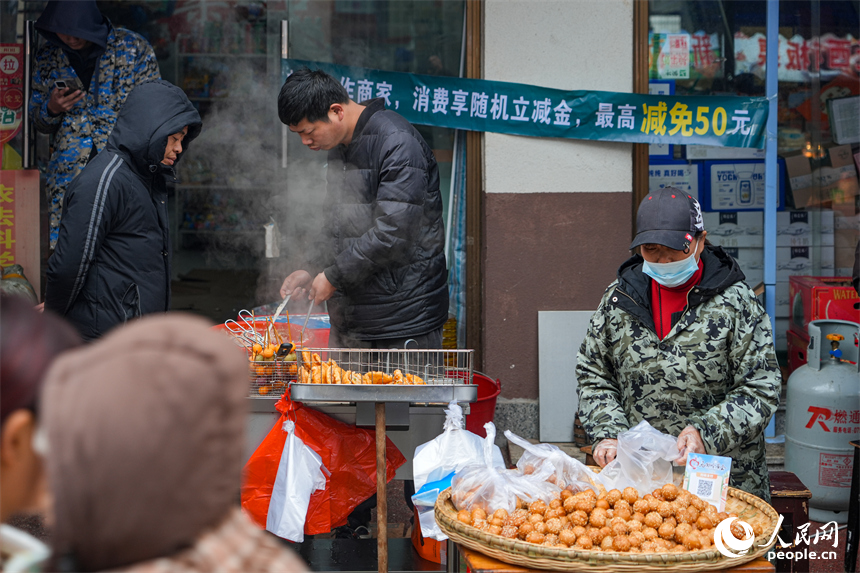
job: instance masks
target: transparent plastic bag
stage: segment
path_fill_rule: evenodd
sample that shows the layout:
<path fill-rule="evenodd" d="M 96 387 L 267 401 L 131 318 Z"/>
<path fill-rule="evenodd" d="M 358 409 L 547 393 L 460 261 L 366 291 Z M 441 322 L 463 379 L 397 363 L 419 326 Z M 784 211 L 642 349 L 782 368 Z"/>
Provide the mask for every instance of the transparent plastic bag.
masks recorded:
<path fill-rule="evenodd" d="M 677 438 L 660 432 L 652 427 L 648 422 L 643 420 L 633 428 L 618 435 L 617 454 L 615 459 L 604 467 L 596 479 L 608 490 L 615 489 L 622 490 L 626 487 L 633 487 L 642 493 L 651 491 L 673 481 L 672 462 L 681 455 L 677 447 Z"/>
<path fill-rule="evenodd" d="M 413 459 L 413 475 L 415 491 L 419 491 L 427 483 L 442 479 L 451 473 L 456 472 L 482 458 L 484 440 L 479 436 L 465 429 L 465 420 L 462 409 L 455 401 L 451 401 L 445 411 L 446 417 L 442 434 L 416 448 Z M 500 449 L 493 445 L 493 466 L 504 467 L 504 461 Z"/>
<path fill-rule="evenodd" d="M 492 449 L 496 432 L 492 421 L 484 425 L 487 434 L 483 446 L 483 459 L 464 468 L 452 480 L 452 501 L 457 510 L 480 508 L 489 513 L 498 509 L 505 509 L 510 513 L 516 509 L 518 500 L 530 502 L 540 499 L 548 503 L 562 491 L 558 486 L 545 480 L 554 475 L 554 469 L 547 463 L 543 468 L 529 475 L 524 475 L 521 471 L 498 468 L 493 465 Z"/>
<path fill-rule="evenodd" d="M 556 446 L 544 443 L 533 444 L 507 430 L 503 433 L 509 441 L 523 448 L 524 452 L 518 461 L 517 466 L 524 475 L 528 475 L 540 472 L 547 466 L 553 471 L 548 480 L 563 489 L 568 489 L 574 493 L 588 489 L 600 494 L 596 479 L 597 475 L 584 464 L 569 456 Z"/>

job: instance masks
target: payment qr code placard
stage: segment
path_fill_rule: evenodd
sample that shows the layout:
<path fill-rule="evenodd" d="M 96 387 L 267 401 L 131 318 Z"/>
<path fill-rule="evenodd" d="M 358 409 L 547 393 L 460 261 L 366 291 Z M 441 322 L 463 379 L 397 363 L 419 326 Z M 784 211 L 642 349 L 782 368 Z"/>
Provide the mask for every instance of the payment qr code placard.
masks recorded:
<path fill-rule="evenodd" d="M 726 501 L 732 458 L 690 453 L 687 459 L 684 483 L 685 489 L 717 507 L 719 511 L 724 511 Z"/>

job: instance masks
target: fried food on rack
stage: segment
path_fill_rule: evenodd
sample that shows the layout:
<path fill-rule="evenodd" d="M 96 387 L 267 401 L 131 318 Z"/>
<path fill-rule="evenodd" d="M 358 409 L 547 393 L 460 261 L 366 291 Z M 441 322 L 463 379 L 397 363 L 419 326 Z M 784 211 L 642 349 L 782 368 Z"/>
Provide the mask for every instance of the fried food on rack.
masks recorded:
<path fill-rule="evenodd" d="M 418 376 L 408 373 L 405 376 L 406 384 L 421 385 L 425 384 L 424 380 Z"/>
<path fill-rule="evenodd" d="M 389 374 L 379 371 L 373 371 L 362 374 L 358 372 L 341 368 L 333 358 L 323 363 L 318 354 L 307 351 L 301 351 L 302 366 L 299 370 L 301 384 L 377 384 L 416 385 L 425 384 L 424 380 L 418 376 L 409 373 L 405 374 L 399 369 L 395 370 L 393 374 Z"/>

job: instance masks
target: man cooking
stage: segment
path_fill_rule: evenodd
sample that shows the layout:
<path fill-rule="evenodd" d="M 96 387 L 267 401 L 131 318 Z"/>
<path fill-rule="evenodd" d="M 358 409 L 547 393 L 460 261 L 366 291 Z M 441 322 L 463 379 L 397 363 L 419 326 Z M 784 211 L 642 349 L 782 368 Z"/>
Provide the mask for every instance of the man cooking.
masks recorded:
<path fill-rule="evenodd" d="M 593 456 L 601 468 L 615 457 L 618 434 L 645 420 L 660 431 L 678 437 L 679 461 L 683 465 L 689 452 L 733 457 L 730 484 L 769 501 L 769 482 L 765 454 L 764 430 L 777 408 L 781 379 L 775 356 L 770 319 L 749 288 L 736 261 L 721 248 L 708 245 L 698 202 L 682 190 L 665 188 L 645 196 L 637 215 L 637 233 L 630 248 L 640 251 L 619 267 L 617 280 L 605 291 L 579 352 L 576 373 L 578 381 L 579 416 L 594 446 Z"/>
<path fill-rule="evenodd" d="M 442 326 L 447 319 L 448 295 L 441 199 L 437 164 L 432 151 L 415 128 L 399 114 L 385 108 L 383 98 L 354 103 L 338 80 L 321 71 L 304 68 L 293 73 L 286 80 L 278 96 L 278 116 L 310 149 L 328 151 L 327 187 L 329 210 L 321 254 L 313 262 L 315 276 L 305 270 L 296 270 L 285 279 L 280 292 L 283 297 L 306 290 L 316 305 L 326 300 L 331 322 L 329 346 L 334 348 L 401 349 L 407 340 L 414 340 L 418 348 L 442 348 Z"/>
<path fill-rule="evenodd" d="M 323 231 L 321 250 L 312 261 L 314 275 L 306 270 L 293 271 L 283 282 L 280 296 L 297 295 L 307 291 L 314 305 L 326 301 L 331 324 L 329 347 L 371 349 L 409 348 L 442 349 L 442 328 L 448 312 L 447 269 L 444 252 L 444 231 L 438 169 L 433 152 L 415 128 L 399 114 L 385 108 L 383 98 L 357 103 L 350 99 L 344 87 L 334 78 L 321 71 L 304 68 L 289 75 L 278 95 L 278 117 L 312 150 L 328 150 L 327 187 L 328 219 Z M 360 527 L 368 527 L 375 495 L 358 506 L 337 536 L 355 536 Z M 408 479 L 403 488 L 408 505 L 414 485 Z"/>

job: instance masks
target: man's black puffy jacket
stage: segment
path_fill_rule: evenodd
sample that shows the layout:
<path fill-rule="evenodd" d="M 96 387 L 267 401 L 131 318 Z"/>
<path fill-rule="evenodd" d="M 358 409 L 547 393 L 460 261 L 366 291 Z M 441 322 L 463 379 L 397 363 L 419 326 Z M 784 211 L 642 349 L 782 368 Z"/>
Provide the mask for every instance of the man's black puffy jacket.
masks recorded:
<path fill-rule="evenodd" d="M 445 235 L 437 164 L 431 149 L 411 124 L 396 112 L 385 110 L 382 98 L 368 101 L 358 121 L 349 146 L 340 146 L 329 152 L 327 179 L 330 214 L 326 229 L 328 241 L 322 266 L 328 280 L 338 290 L 328 303 L 333 328 L 361 340 L 396 338 L 424 334 L 440 328 L 448 317 L 447 269 L 444 252 Z"/>
<path fill-rule="evenodd" d="M 87 340 L 99 337 L 116 325 L 143 314 L 168 311 L 170 302 L 170 248 L 165 176 L 173 176 L 173 169 L 161 164 L 169 135 L 189 128 L 183 143 L 183 150 L 199 134 L 202 126 L 201 118 L 182 90 L 166 81 L 158 80 L 141 84 L 133 90 L 122 107 L 105 149 L 94 158 L 68 188 L 55 252 L 48 261 L 45 307 L 67 318 Z"/>

